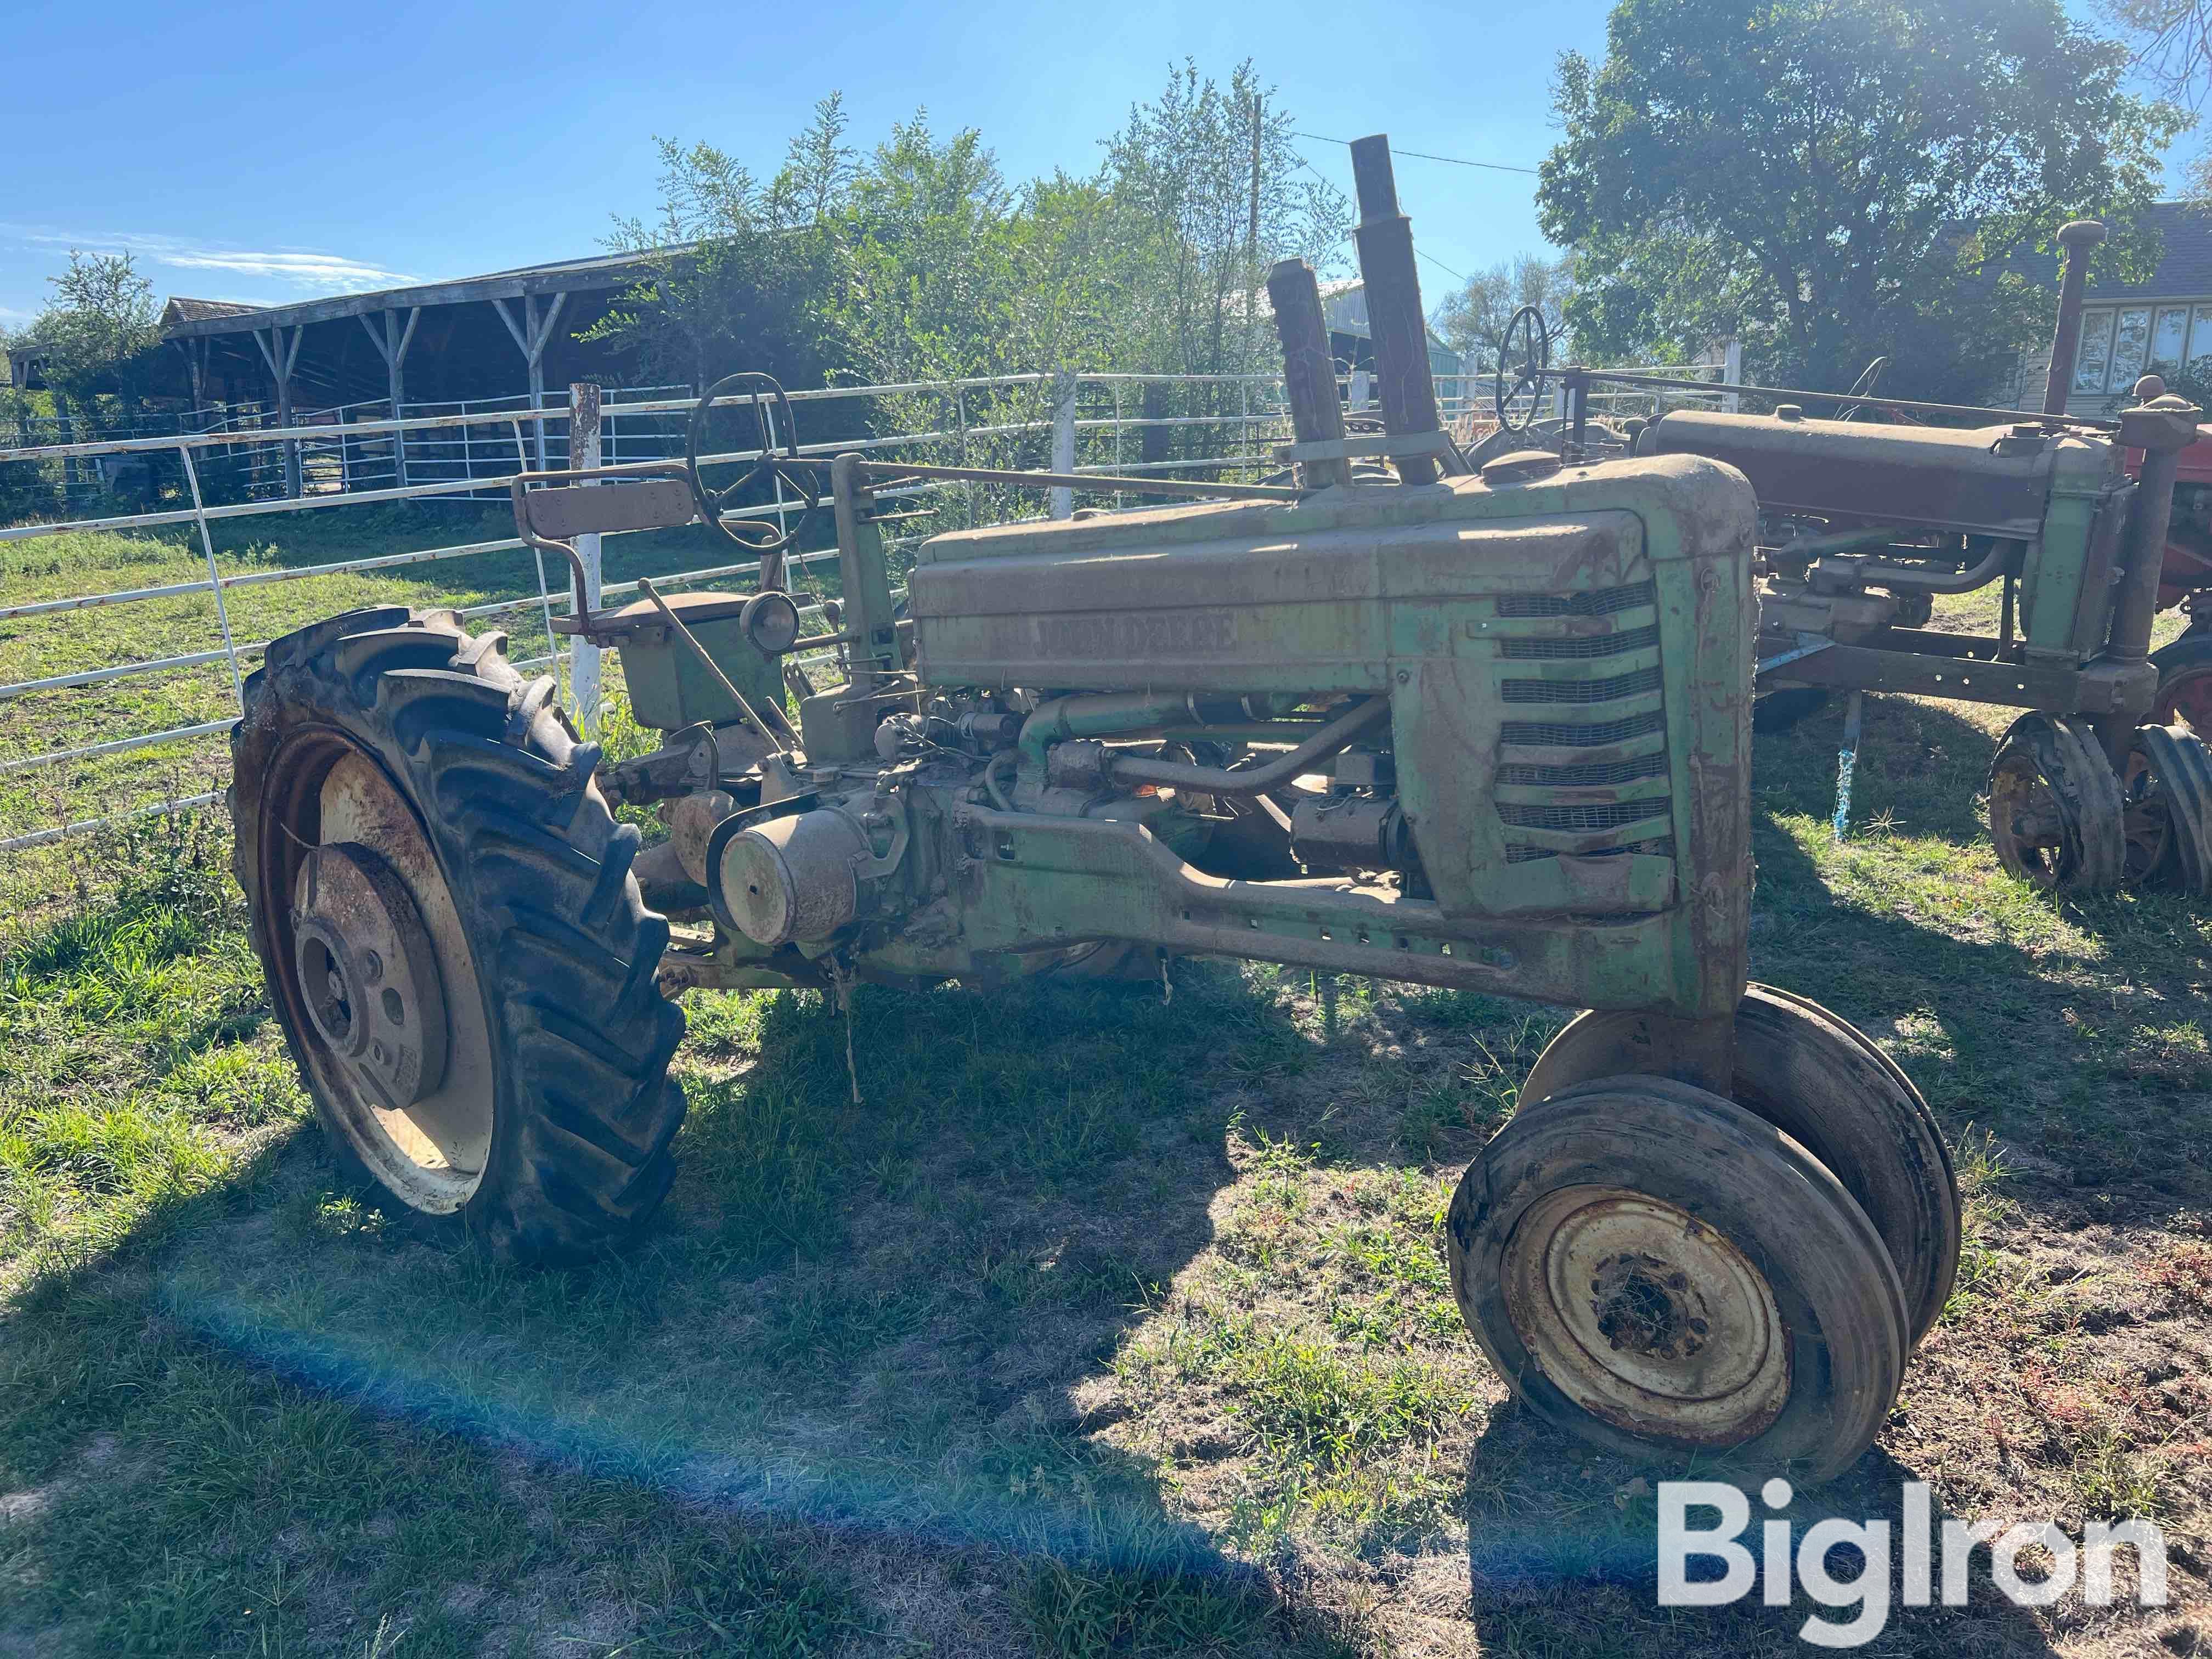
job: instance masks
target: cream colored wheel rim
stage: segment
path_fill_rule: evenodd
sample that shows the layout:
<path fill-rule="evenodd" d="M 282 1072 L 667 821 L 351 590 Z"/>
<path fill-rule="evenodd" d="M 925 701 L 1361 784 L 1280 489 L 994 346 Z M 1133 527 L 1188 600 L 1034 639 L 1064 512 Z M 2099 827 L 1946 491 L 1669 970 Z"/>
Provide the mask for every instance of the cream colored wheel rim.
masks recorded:
<path fill-rule="evenodd" d="M 1788 1400 L 1790 1384 L 1789 1335 L 1765 1277 L 1734 1243 L 1688 1212 L 1651 1196 L 1618 1188 L 1583 1186 L 1548 1193 L 1523 1213 L 1507 1243 L 1500 1270 L 1507 1310 L 1516 1334 L 1535 1365 L 1568 1399 L 1595 1417 L 1639 1437 L 1716 1449 L 1741 1444 L 1771 1426 Z"/>
<path fill-rule="evenodd" d="M 413 1209 L 447 1215 L 465 1206 L 483 1178 L 492 1140 L 496 1064 L 471 945 L 445 878 L 415 811 L 373 759 L 337 733 L 317 728 L 285 744 L 271 763 L 272 777 L 296 769 L 294 787 L 275 792 L 290 809 L 289 820 L 268 827 L 289 905 L 276 958 L 301 1015 L 310 1071 L 335 1126 L 381 1188 Z M 375 915 L 323 915 L 309 871 L 351 848 L 368 848 L 399 888 Z M 411 1069 L 397 1042 L 442 1025 L 442 1054 Z M 326 937 L 343 986 L 321 984 L 313 935 Z M 392 923 L 401 921 L 417 957 L 410 975 L 401 978 Z M 373 1006 L 381 1018 L 374 1029 L 333 1018 L 327 1006 L 337 996 L 354 1018 Z M 389 1060 L 372 1044 L 378 1039 L 393 1042 Z M 384 993 L 404 987 L 397 1009 Z"/>

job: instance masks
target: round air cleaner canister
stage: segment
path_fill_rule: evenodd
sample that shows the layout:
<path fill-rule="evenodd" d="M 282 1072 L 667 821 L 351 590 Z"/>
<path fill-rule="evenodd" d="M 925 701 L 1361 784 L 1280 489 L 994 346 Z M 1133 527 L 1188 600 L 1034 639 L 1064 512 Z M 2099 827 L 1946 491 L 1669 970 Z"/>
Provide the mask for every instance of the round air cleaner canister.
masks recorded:
<path fill-rule="evenodd" d="M 857 866 L 870 857 L 866 838 L 858 825 L 841 812 L 819 808 L 751 826 L 727 837 L 712 871 L 717 899 L 735 928 L 759 945 L 774 946 L 797 940 L 812 941 L 828 938 L 855 919 L 859 902 Z"/>

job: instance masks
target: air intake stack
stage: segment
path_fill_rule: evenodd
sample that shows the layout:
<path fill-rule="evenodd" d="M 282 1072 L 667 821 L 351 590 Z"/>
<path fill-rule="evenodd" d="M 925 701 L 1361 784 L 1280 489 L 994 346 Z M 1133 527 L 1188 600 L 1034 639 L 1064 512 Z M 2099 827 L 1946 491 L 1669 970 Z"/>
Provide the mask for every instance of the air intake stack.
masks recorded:
<path fill-rule="evenodd" d="M 1375 356 L 1377 386 L 1386 431 L 1394 438 L 1442 432 L 1427 350 L 1427 335 L 1408 217 L 1400 212 L 1387 135 L 1375 135 L 1350 144 L 1360 219 L 1355 233 Z M 1407 485 L 1435 483 L 1438 466 L 1431 454 L 1399 455 L 1399 475 Z"/>

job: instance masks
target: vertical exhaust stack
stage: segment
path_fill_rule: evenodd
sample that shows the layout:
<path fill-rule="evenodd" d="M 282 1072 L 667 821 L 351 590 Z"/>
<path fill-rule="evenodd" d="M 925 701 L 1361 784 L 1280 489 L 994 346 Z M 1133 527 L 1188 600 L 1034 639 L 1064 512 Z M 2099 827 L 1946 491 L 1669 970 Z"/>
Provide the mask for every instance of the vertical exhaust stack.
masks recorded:
<path fill-rule="evenodd" d="M 1282 356 L 1285 384 L 1295 440 L 1300 445 L 1320 442 L 1341 443 L 1346 435 L 1343 411 L 1315 274 L 1305 259 L 1293 258 L 1278 262 L 1269 270 L 1267 284 Z M 1340 456 L 1301 462 L 1301 477 L 1308 489 L 1351 483 L 1351 463 Z"/>
<path fill-rule="evenodd" d="M 2094 220 L 2079 220 L 2064 224 L 2057 235 L 2065 252 L 2062 287 L 2042 408 L 2045 415 L 2064 415 L 2080 341 L 2081 311 L 2091 248 L 2106 238 L 2105 225 Z"/>
<path fill-rule="evenodd" d="M 1354 141 L 1350 146 L 1360 217 L 1355 234 L 1376 365 L 1377 387 L 1387 432 L 1395 438 L 1442 431 L 1427 353 L 1426 330 L 1408 218 L 1399 211 L 1387 135 L 1376 135 Z M 1416 455 L 1397 459 L 1398 472 L 1407 485 L 1436 482 L 1438 466 L 1431 455 Z"/>

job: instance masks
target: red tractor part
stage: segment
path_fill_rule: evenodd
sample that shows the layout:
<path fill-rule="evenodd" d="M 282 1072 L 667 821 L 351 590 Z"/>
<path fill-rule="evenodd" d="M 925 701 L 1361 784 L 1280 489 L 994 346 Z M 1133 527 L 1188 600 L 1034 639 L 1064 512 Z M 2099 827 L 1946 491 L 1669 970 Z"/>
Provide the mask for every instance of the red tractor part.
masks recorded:
<path fill-rule="evenodd" d="M 2191 613 L 2191 627 L 2182 636 L 2152 654 L 2161 673 L 2157 697 L 2148 720 L 2164 726 L 2183 719 L 2200 733 L 2212 732 L 2212 435 L 2205 435 L 2181 453 L 2158 595 L 2160 610 L 2179 606 Z M 2126 451 L 2125 466 L 2130 477 L 2140 477 L 2142 451 Z M 2200 434 L 2212 434 L 2212 428 L 2200 428 Z"/>

